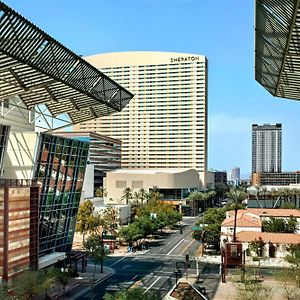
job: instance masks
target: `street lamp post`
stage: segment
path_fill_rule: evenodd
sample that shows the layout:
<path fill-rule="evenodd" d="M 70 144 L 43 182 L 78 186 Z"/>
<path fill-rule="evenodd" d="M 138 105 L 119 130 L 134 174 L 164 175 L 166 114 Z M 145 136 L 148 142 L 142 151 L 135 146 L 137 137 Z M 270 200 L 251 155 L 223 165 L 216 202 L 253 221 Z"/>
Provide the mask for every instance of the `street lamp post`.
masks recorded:
<path fill-rule="evenodd" d="M 174 276 L 176 280 L 176 288 L 177 286 L 178 278 L 181 278 L 182 274 L 182 271 L 180 270 L 176 267 L 174 270 Z"/>
<path fill-rule="evenodd" d="M 104 244 L 103 237 L 106 233 L 106 231 L 102 231 L 101 236 L 101 266 L 100 273 L 103 273 L 103 268 L 104 252 Z"/>

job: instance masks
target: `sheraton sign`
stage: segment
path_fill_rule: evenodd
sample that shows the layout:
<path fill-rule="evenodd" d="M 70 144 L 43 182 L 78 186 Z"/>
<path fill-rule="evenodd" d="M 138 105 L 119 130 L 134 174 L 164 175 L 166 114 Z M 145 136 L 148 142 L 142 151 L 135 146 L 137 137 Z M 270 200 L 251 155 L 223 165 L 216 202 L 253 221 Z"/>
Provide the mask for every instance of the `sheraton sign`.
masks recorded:
<path fill-rule="evenodd" d="M 189 56 L 187 57 L 178 57 L 172 58 L 170 59 L 171 63 L 176 62 L 186 62 L 193 61 L 191 62 L 196 61 L 200 61 L 200 57 L 196 56 Z"/>

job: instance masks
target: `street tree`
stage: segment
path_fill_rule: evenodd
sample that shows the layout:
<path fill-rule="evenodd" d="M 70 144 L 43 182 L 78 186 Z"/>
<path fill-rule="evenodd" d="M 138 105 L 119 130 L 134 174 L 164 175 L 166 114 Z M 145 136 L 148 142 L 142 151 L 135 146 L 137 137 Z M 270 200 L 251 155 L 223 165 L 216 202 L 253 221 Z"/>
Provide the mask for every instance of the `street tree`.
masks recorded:
<path fill-rule="evenodd" d="M 199 202 L 202 201 L 203 201 L 203 193 L 195 191 L 192 191 L 187 198 L 191 203 L 192 205 L 192 214 L 195 216 L 199 210 Z"/>
<path fill-rule="evenodd" d="M 196 223 L 196 225 L 200 226 L 202 230 L 193 231 L 193 238 L 200 241 L 205 244 L 212 244 L 217 249 L 219 249 L 220 243 L 221 225 L 226 216 L 226 209 L 224 208 L 208 208 L 204 214 L 202 218 L 199 219 Z"/>
<path fill-rule="evenodd" d="M 77 216 L 76 231 L 81 233 L 83 236 L 83 243 L 85 240 L 85 236 L 87 233 L 91 233 L 97 230 L 100 225 L 102 225 L 102 221 L 100 215 L 95 213 L 94 210 L 94 206 L 91 200 L 85 200 L 85 202 L 80 205 Z"/>
<path fill-rule="evenodd" d="M 106 253 L 104 248 L 103 239 L 102 240 L 103 235 L 97 234 L 93 233 L 95 234 L 91 234 L 83 244 L 84 249 L 88 254 L 94 265 L 93 276 L 92 280 L 91 281 L 91 299 L 94 299 L 94 291 L 95 275 L 97 267 L 97 264 L 101 263 L 101 272 L 103 272 L 103 261 L 105 257 Z"/>
<path fill-rule="evenodd" d="M 236 187 L 232 188 L 231 188 L 227 195 L 230 201 L 231 205 L 231 207 L 234 211 L 234 221 L 233 238 L 233 242 L 236 242 L 236 231 L 237 213 L 238 209 L 241 208 L 242 201 L 246 199 L 247 195 L 245 191 Z"/>
<path fill-rule="evenodd" d="M 114 232 L 117 229 L 118 225 L 116 218 L 116 211 L 114 207 L 110 206 L 106 207 L 101 213 L 102 227 L 107 230 L 110 230 Z"/>
<path fill-rule="evenodd" d="M 71 276 L 69 272 L 71 270 L 62 270 L 55 268 L 50 268 L 46 273 L 46 277 L 49 278 L 50 282 L 58 289 L 57 295 L 57 299 L 58 298 L 61 292 L 64 291 L 66 285 L 67 285 L 71 278 Z"/>

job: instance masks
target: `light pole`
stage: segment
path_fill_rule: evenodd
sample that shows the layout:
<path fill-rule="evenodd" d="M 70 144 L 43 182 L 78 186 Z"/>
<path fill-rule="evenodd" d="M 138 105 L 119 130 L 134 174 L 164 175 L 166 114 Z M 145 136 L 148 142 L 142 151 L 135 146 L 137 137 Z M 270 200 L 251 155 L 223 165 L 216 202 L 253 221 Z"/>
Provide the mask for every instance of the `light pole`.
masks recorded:
<path fill-rule="evenodd" d="M 106 231 L 102 231 L 101 236 L 101 266 L 100 273 L 103 273 L 103 267 L 104 251 L 104 244 L 103 237 L 106 233 Z"/>

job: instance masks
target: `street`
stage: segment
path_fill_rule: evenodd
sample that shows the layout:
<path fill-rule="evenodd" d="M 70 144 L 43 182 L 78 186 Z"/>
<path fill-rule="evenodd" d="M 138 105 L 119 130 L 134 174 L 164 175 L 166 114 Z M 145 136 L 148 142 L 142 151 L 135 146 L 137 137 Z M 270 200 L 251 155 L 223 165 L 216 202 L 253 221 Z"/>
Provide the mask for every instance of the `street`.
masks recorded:
<path fill-rule="evenodd" d="M 174 274 L 175 267 L 181 270 L 183 277 L 197 277 L 197 270 L 196 263 L 194 259 L 194 253 L 199 245 L 198 241 L 193 240 L 191 227 L 195 222 L 197 218 L 188 217 L 183 219 L 182 235 L 179 230 L 172 233 L 168 233 L 159 239 L 156 239 L 151 242 L 149 250 L 141 251 L 134 253 L 129 253 L 122 257 L 109 257 L 105 262 L 105 266 L 114 269 L 115 273 L 103 281 L 96 284 L 94 289 L 95 299 L 102 299 L 106 292 L 115 292 L 130 287 L 142 287 L 145 291 L 152 290 L 157 291 L 161 298 L 169 291 L 176 281 Z M 219 265 L 210 265 L 202 263 L 198 265 L 201 279 L 205 279 L 202 285 L 208 284 L 207 290 L 208 294 L 214 291 L 219 280 Z M 90 299 L 90 291 L 83 294 L 77 294 L 71 299 Z M 190 265 L 187 274 L 185 268 L 185 260 L 188 253 L 190 260 Z"/>

